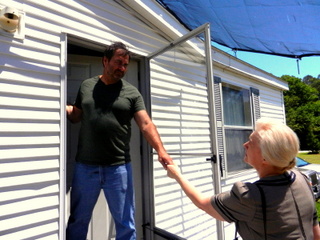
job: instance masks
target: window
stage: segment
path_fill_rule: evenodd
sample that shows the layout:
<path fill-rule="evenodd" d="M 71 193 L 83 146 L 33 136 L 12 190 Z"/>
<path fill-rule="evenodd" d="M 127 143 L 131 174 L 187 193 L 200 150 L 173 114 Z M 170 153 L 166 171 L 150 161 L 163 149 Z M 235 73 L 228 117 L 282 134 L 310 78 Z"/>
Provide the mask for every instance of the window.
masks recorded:
<path fill-rule="evenodd" d="M 253 128 L 250 95 L 250 90 L 235 86 L 227 84 L 223 84 L 222 87 L 223 111 L 224 124 L 225 138 L 226 148 L 227 170 L 229 173 L 246 169 L 251 168 L 249 165 L 243 162 L 244 152 L 243 143 L 247 141 L 249 136 L 251 133 Z"/>

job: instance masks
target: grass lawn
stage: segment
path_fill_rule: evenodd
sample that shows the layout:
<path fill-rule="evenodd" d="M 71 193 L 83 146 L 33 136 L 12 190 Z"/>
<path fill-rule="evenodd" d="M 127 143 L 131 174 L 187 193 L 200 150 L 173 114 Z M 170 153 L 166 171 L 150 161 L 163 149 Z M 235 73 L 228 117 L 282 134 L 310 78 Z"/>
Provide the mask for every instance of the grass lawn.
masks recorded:
<path fill-rule="evenodd" d="M 320 154 L 313 154 L 303 153 L 299 153 L 298 156 L 299 157 L 305 160 L 310 163 L 313 163 L 320 164 Z"/>
<path fill-rule="evenodd" d="M 316 203 L 317 214 L 319 223 L 320 223 L 320 202 L 318 201 L 320 201 L 319 199 Z"/>

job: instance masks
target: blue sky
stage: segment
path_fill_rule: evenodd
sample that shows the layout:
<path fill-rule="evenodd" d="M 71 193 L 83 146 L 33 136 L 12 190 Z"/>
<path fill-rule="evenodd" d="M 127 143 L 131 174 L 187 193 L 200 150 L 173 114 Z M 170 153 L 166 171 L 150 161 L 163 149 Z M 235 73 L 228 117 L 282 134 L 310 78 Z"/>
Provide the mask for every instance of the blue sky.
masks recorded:
<path fill-rule="evenodd" d="M 316 77 L 320 74 L 320 56 L 307 57 L 303 57 L 299 62 L 299 68 L 300 74 L 298 71 L 297 60 L 292 58 L 276 56 L 266 54 L 245 52 L 239 50 L 236 54 L 237 58 L 238 58 L 257 67 L 278 77 L 280 77 L 283 75 L 291 75 L 299 78 L 303 78 L 304 76 L 309 75 Z M 213 45 L 228 53 L 234 56 L 234 52 L 230 49 L 225 47 L 218 46 L 218 43 Z"/>

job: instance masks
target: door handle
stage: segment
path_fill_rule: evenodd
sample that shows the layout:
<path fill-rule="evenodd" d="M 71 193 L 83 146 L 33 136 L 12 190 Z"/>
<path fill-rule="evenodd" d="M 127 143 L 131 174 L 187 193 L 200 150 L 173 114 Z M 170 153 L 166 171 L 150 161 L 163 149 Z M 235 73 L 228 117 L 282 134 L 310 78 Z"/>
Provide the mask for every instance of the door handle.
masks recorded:
<path fill-rule="evenodd" d="M 219 154 L 219 159 L 220 171 L 221 177 L 223 177 L 224 167 L 223 169 L 222 160 L 222 156 L 223 155 Z"/>
<path fill-rule="evenodd" d="M 206 161 L 210 161 L 214 163 L 217 163 L 216 159 L 216 155 L 211 156 L 210 158 L 206 158 Z"/>
<path fill-rule="evenodd" d="M 219 164 L 221 177 L 223 177 L 224 167 L 222 163 L 223 163 L 222 156 L 223 155 L 219 154 Z M 216 155 L 211 156 L 213 157 L 207 158 L 206 157 L 206 161 L 210 161 L 214 163 L 217 163 L 217 160 Z"/>

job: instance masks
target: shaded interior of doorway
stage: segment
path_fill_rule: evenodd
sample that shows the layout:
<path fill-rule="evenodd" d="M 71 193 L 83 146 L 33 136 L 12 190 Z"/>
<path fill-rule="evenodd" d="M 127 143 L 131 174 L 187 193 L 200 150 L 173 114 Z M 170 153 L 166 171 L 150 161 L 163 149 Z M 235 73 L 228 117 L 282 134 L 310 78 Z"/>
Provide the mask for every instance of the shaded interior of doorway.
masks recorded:
<path fill-rule="evenodd" d="M 91 49 L 84 47 L 68 42 L 67 47 L 67 54 L 70 55 L 88 56 L 97 57 L 102 57 L 104 52 Z M 67 165 L 66 188 L 66 192 L 69 192 L 71 187 L 73 174 L 73 169 L 75 160 L 73 157 L 69 156 L 70 152 L 68 148 L 73 147 L 68 144 L 67 147 L 67 162 L 66 167 Z M 71 124 L 68 120 L 67 126 L 68 132 L 71 127 Z M 68 102 L 68 104 L 73 104 L 73 102 Z M 67 67 L 67 72 L 69 68 L 70 67 Z M 68 61 L 67 64 L 68 66 Z"/>

